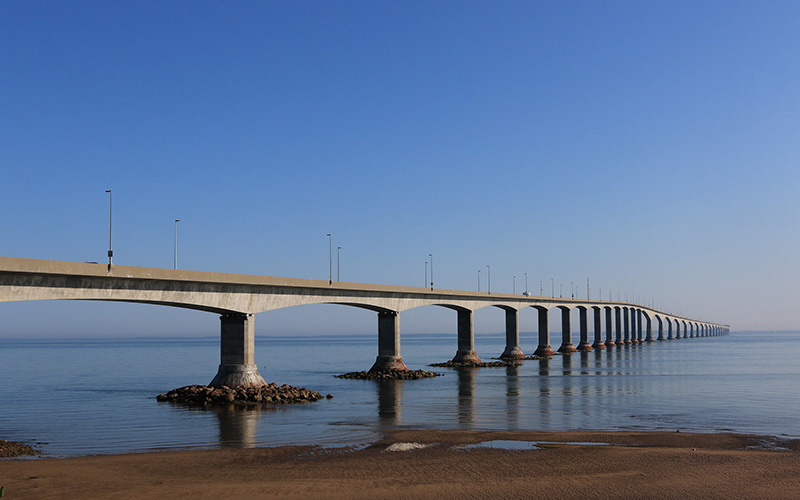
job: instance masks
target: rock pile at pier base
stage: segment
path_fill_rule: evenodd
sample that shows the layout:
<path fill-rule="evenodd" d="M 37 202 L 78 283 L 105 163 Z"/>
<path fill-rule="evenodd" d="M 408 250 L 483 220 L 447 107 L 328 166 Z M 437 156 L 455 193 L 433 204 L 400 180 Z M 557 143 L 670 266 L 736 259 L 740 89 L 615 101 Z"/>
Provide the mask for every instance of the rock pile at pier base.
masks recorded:
<path fill-rule="evenodd" d="M 326 397 L 318 392 L 304 388 L 293 387 L 286 384 L 279 386 L 275 382 L 258 386 L 242 387 L 213 387 L 202 385 L 193 385 L 174 389 L 165 394 L 160 394 L 155 398 L 159 401 L 166 401 L 195 406 L 206 407 L 222 405 L 247 406 L 274 404 L 308 403 L 322 399 Z M 326 398 L 333 398 L 330 394 Z"/>
<path fill-rule="evenodd" d="M 444 374 L 421 370 L 377 370 L 375 371 L 369 371 L 351 372 L 335 376 L 336 378 L 349 379 L 376 380 L 413 380 L 441 376 Z"/>
<path fill-rule="evenodd" d="M 443 363 L 436 363 L 429 365 L 435 367 L 460 368 L 471 368 L 494 367 L 499 367 L 518 366 L 522 364 L 521 361 L 504 361 L 482 362 L 455 362 L 451 360 Z"/>

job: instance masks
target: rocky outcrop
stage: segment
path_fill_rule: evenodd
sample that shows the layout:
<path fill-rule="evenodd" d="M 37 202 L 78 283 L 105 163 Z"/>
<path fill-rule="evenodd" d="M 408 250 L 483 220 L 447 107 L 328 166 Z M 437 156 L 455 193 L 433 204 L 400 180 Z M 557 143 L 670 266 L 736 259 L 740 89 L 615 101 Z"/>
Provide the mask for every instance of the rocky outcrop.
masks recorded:
<path fill-rule="evenodd" d="M 286 384 L 279 386 L 275 382 L 258 386 L 242 387 L 213 387 L 201 385 L 193 385 L 174 389 L 165 394 L 160 394 L 155 398 L 159 401 L 166 401 L 195 406 L 207 407 L 222 405 L 248 406 L 274 404 L 308 403 L 322 399 L 326 397 L 318 392 L 303 388 L 293 387 Z M 330 394 L 326 398 L 333 398 Z"/>
<path fill-rule="evenodd" d="M 0 458 L 9 458 L 32 455 L 37 455 L 39 451 L 26 444 L 15 442 L 10 442 L 6 440 L 0 440 Z"/>

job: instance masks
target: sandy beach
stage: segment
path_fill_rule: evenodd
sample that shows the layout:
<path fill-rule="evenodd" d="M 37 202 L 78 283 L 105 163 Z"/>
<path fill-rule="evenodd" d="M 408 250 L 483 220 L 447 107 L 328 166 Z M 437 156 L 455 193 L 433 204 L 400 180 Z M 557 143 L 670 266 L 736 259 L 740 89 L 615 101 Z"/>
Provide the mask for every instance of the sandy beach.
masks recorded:
<path fill-rule="evenodd" d="M 555 499 L 620 498 L 682 499 L 687 498 L 800 498 L 800 441 L 741 435 L 637 432 L 571 432 L 567 433 L 401 430 L 387 433 L 380 442 L 358 450 L 289 446 L 269 448 L 177 451 L 55 459 L 13 459 L 0 462 L 0 483 L 6 486 L 6 499 L 55 499 L 204 498 L 293 499 L 318 498 L 347 499 L 378 499 L 551 498 Z M 516 440 L 541 442 L 540 449 L 519 451 L 487 448 L 462 448 L 466 445 L 495 440 Z"/>

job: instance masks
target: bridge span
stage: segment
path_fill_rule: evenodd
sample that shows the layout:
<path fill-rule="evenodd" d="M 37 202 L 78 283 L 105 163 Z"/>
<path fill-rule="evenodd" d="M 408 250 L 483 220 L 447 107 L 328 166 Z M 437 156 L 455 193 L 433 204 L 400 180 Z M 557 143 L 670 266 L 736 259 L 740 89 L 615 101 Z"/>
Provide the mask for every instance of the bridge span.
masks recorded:
<path fill-rule="evenodd" d="M 506 346 L 501 359 L 520 359 L 525 357 L 519 344 L 519 311 L 528 306 L 538 311 L 538 345 L 534 354 L 544 356 L 555 354 L 550 342 L 549 313 L 557 308 L 561 314 L 561 343 L 557 351 L 564 353 L 656 341 L 724 335 L 729 333 L 729 326 L 677 316 L 638 304 L 597 300 L 585 300 L 328 281 L 98 264 L 0 257 L 0 302 L 44 300 L 84 300 L 134 302 L 192 309 L 220 314 L 220 366 L 210 386 L 254 385 L 264 383 L 255 363 L 254 316 L 260 312 L 307 304 L 339 304 L 375 311 L 378 317 L 378 354 L 371 370 L 407 369 L 400 354 L 400 312 L 422 306 L 433 305 L 455 310 L 457 319 L 457 349 L 453 361 L 459 362 L 480 361 L 475 350 L 473 315 L 476 310 L 490 306 L 505 310 Z M 578 309 L 580 340 L 576 348 L 571 341 L 571 309 Z M 589 339 L 589 314 L 593 319 L 594 339 Z"/>

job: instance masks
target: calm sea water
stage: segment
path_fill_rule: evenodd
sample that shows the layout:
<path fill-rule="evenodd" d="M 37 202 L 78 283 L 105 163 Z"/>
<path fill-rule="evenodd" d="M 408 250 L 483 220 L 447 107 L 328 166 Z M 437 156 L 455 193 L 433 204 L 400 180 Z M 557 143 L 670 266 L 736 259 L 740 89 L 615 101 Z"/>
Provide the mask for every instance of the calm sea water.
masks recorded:
<path fill-rule="evenodd" d="M 264 379 L 333 394 L 335 398 L 305 405 L 290 405 L 260 410 L 198 410 L 157 402 L 153 397 L 177 386 L 209 382 L 217 370 L 219 351 L 217 338 L 186 339 L 78 340 L 0 340 L 0 438 L 35 442 L 50 457 L 173 449 L 264 446 L 290 443 L 337 445 L 367 443 L 377 438 L 383 429 L 401 427 L 516 430 L 641 430 L 728 431 L 800 437 L 800 332 L 788 333 L 736 333 L 731 336 L 670 341 L 527 361 L 521 367 L 463 370 L 435 369 L 447 375 L 428 380 L 382 382 L 334 379 L 335 374 L 369 368 L 376 357 L 376 337 L 372 336 L 262 337 L 256 340 L 256 358 Z M 456 335 L 403 335 L 402 354 L 411 370 L 451 358 L 456 351 Z M 486 361 L 504 351 L 504 334 L 476 336 L 477 353 Z M 534 334 L 522 334 L 522 350 L 533 351 L 537 340 Z"/>

